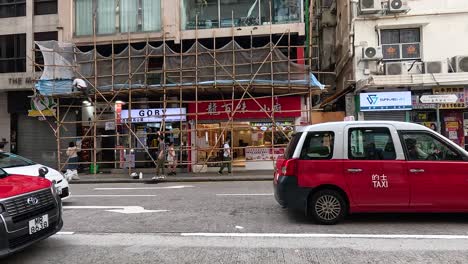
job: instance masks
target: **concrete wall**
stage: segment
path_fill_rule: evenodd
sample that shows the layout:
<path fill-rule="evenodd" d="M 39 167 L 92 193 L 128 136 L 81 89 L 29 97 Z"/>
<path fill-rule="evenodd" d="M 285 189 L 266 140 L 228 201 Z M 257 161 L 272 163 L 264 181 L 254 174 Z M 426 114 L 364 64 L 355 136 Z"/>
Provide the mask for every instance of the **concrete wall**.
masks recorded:
<path fill-rule="evenodd" d="M 33 71 L 32 57 L 34 58 L 33 52 L 34 46 L 34 32 L 42 32 L 57 31 L 58 18 L 58 14 L 50 15 L 33 16 L 34 0 L 26 0 L 26 16 L 21 17 L 3 18 L 0 19 L 0 35 L 19 34 L 26 34 L 26 53 L 27 57 L 26 64 L 26 72 L 18 73 L 8 73 L 0 74 L 0 90 L 7 90 L 11 91 L 18 90 L 29 90 L 33 87 L 31 82 Z"/>

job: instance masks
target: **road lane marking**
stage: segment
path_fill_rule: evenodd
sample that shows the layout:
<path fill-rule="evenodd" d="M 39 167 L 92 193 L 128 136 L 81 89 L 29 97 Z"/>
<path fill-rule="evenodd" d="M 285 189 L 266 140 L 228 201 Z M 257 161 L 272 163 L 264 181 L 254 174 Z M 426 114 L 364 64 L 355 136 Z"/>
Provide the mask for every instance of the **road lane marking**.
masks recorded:
<path fill-rule="evenodd" d="M 76 232 L 57 232 L 56 235 L 72 235 Z"/>
<path fill-rule="evenodd" d="M 271 196 L 274 194 L 272 193 L 267 193 L 251 194 L 243 194 L 237 193 L 239 194 L 232 193 L 234 194 L 216 194 L 216 196 Z"/>
<path fill-rule="evenodd" d="M 298 234 L 276 233 L 181 233 L 181 236 L 188 237 L 242 237 L 265 238 L 351 238 L 374 239 L 464 239 L 468 239 L 468 235 L 421 235 L 399 234 L 324 234 L 326 233 L 318 234 Z"/>
<path fill-rule="evenodd" d="M 92 197 L 154 197 L 157 195 L 74 195 L 71 197 L 85 197 L 83 198 Z"/>
<path fill-rule="evenodd" d="M 178 189 L 189 188 L 193 188 L 194 186 L 187 185 L 184 185 L 180 186 L 176 186 L 158 187 L 129 187 L 115 188 L 109 187 L 111 188 L 94 188 L 94 190 L 150 190 L 169 189 Z"/>
<path fill-rule="evenodd" d="M 169 212 L 168 211 L 170 210 L 147 210 L 144 208 L 140 206 L 65 206 L 62 208 L 67 209 L 105 209 L 105 211 L 112 212 L 127 214 L 149 213 Z"/>

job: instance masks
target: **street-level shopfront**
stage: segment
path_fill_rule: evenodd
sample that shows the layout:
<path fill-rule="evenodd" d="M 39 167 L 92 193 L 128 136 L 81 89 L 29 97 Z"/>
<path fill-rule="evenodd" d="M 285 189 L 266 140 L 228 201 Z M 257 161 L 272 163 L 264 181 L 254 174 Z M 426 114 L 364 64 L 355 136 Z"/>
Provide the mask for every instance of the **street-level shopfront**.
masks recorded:
<path fill-rule="evenodd" d="M 440 119 L 441 133 L 446 137 L 462 147 L 468 150 L 468 88 L 464 87 L 437 87 L 430 89 L 416 89 L 411 92 L 407 91 L 403 92 L 374 92 L 362 93 L 358 96 L 362 120 L 381 120 L 406 121 L 420 124 L 437 131 L 438 127 L 437 118 L 436 104 L 424 104 L 419 101 L 422 95 L 443 94 L 453 94 L 457 95 L 458 99 L 456 103 L 440 105 Z"/>
<path fill-rule="evenodd" d="M 155 166 L 148 152 L 156 159 L 156 152 L 159 147 L 159 143 L 157 139 L 157 134 L 159 130 L 164 135 L 166 143 L 173 143 L 179 151 L 177 151 L 178 160 L 183 162 L 187 160 L 187 156 L 183 150 L 187 140 L 186 135 L 181 131 L 186 131 L 187 127 L 186 118 L 186 108 L 150 108 L 148 109 L 143 109 L 121 110 L 119 117 L 119 122 L 120 132 L 125 135 L 130 135 L 131 132 L 126 125 L 120 125 L 120 124 L 131 123 L 131 127 L 134 133 L 134 136 L 119 138 L 118 146 L 127 149 L 131 146 L 133 153 L 126 153 L 125 160 L 129 160 L 133 162 L 126 162 L 127 166 L 141 168 L 153 167 Z"/>
<path fill-rule="evenodd" d="M 93 153 L 94 143 L 96 143 L 96 156 L 100 169 L 147 168 L 153 168 L 155 165 L 151 158 L 156 159 L 156 153 L 159 147 L 159 143 L 157 139 L 157 132 L 164 132 L 166 143 L 173 142 L 177 149 L 178 160 L 187 160 L 187 151 L 183 151 L 184 146 L 187 142 L 187 134 L 182 132 L 187 130 L 186 113 L 186 108 L 146 108 L 122 109 L 127 106 L 122 103 L 115 103 L 115 111 L 110 110 L 103 113 L 100 119 L 109 121 L 96 123 L 96 142 L 90 137 L 85 138 L 83 141 L 79 140 L 76 143 L 83 149 L 80 153 L 80 162 L 89 163 L 93 163 Z M 80 130 L 81 136 L 85 135 L 92 126 L 93 122 L 94 107 L 99 110 L 105 108 L 107 104 L 98 104 L 95 106 L 90 105 L 82 108 L 82 121 L 88 120 L 84 123 Z"/>
<path fill-rule="evenodd" d="M 401 92 L 375 92 L 361 93 L 359 96 L 359 108 L 361 112 L 361 119 L 367 120 L 403 121 L 402 122 L 408 121 L 409 110 L 410 112 L 412 108 L 412 100 L 410 91 L 405 91 Z"/>
<path fill-rule="evenodd" d="M 283 154 L 290 137 L 294 131 L 295 125 L 301 116 L 302 97 L 298 96 L 290 96 L 288 97 L 269 97 L 253 99 L 247 98 L 242 100 L 223 100 L 198 102 L 198 106 L 194 103 L 188 105 L 189 120 L 192 127 L 191 146 L 197 150 L 191 152 L 191 158 L 195 164 L 206 164 L 210 167 L 217 166 L 216 161 L 220 160 L 219 153 L 226 139 L 230 139 L 232 151 L 233 166 L 239 168 L 250 170 L 255 169 L 272 169 L 274 159 Z M 229 123 L 229 115 L 235 112 L 233 121 Z M 270 116 L 274 113 L 275 126 Z"/>

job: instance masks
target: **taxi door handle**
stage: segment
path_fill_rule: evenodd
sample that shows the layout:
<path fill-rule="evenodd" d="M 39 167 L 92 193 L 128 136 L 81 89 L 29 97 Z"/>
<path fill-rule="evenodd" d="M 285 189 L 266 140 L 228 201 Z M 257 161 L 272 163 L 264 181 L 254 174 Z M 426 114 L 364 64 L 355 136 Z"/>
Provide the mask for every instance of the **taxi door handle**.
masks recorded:
<path fill-rule="evenodd" d="M 424 169 L 410 169 L 410 172 L 413 173 L 424 173 L 425 172 Z"/>
<path fill-rule="evenodd" d="M 352 168 L 347 170 L 349 171 L 347 172 L 354 173 L 358 173 L 364 171 L 362 169 Z"/>

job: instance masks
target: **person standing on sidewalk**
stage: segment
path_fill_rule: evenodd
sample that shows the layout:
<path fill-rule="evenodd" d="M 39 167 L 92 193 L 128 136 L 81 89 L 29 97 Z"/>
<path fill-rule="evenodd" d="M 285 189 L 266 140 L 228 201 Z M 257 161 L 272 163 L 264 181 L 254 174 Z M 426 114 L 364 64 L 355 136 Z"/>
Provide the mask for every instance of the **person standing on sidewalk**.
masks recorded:
<path fill-rule="evenodd" d="M 174 144 L 172 141 L 169 145 L 168 153 L 167 158 L 168 163 L 170 171 L 168 174 L 169 175 L 176 175 L 177 160 L 176 153 L 174 148 Z"/>
<path fill-rule="evenodd" d="M 69 142 L 69 146 L 66 151 L 66 156 L 67 154 L 68 159 L 67 176 L 69 172 L 71 175 L 71 179 L 75 180 L 79 180 L 78 171 L 77 173 L 78 167 L 78 153 L 80 150 L 80 148 L 76 146 L 75 142 Z"/>
<path fill-rule="evenodd" d="M 218 174 L 222 174 L 225 167 L 227 167 L 228 171 L 228 173 L 231 173 L 231 149 L 229 144 L 231 140 L 227 139 L 224 144 L 223 151 L 223 160 L 219 171 Z"/>
<path fill-rule="evenodd" d="M 160 136 L 158 140 L 159 140 L 158 150 L 157 161 L 156 176 L 152 179 L 154 180 L 158 179 L 156 178 L 164 177 L 165 171 L 165 166 L 166 150 L 165 141 L 163 136 Z M 159 173 L 162 172 L 162 174 Z"/>

